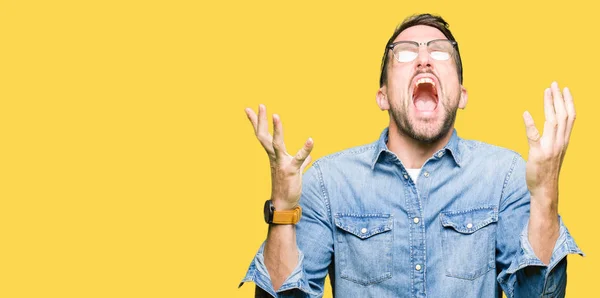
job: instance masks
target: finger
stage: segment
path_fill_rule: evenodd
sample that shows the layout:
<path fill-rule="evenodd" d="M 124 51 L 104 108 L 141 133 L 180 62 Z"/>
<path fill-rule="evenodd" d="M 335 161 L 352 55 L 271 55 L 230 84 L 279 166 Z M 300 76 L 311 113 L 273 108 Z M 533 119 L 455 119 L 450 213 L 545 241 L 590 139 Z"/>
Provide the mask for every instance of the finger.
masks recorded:
<path fill-rule="evenodd" d="M 251 108 L 246 108 L 245 111 L 247 116 L 253 127 L 255 134 L 257 133 L 257 116 Z"/>
<path fill-rule="evenodd" d="M 300 171 L 301 173 L 304 172 L 305 168 L 309 165 L 312 160 L 312 159 L 311 155 L 308 155 L 308 156 L 302 164 L 300 168 Z"/>
<path fill-rule="evenodd" d="M 549 140 L 550 143 L 553 143 L 555 139 L 557 125 L 554 108 L 552 96 L 552 91 L 548 87 L 544 93 L 544 110 L 546 119 L 544 124 L 543 137 Z"/>
<path fill-rule="evenodd" d="M 269 134 L 268 129 L 268 124 L 266 111 L 266 107 L 262 104 L 260 104 L 259 107 L 258 111 L 257 130 L 257 134 L 260 135 L 267 135 Z"/>
<path fill-rule="evenodd" d="M 553 82 L 551 85 L 552 94 L 555 113 L 557 124 L 556 142 L 561 146 L 564 142 L 564 138 L 567 121 L 567 114 L 565 106 L 565 103 L 557 82 Z"/>
<path fill-rule="evenodd" d="M 272 137 L 269 132 L 268 129 L 268 124 L 266 108 L 263 104 L 260 104 L 259 107 L 258 111 L 257 128 L 257 135 L 261 141 L 262 142 L 267 140 L 270 144 L 272 141 Z"/>
<path fill-rule="evenodd" d="M 576 114 L 572 95 L 569 88 L 565 87 L 564 90 L 565 105 L 566 107 L 568 117 L 565 135 L 565 144 L 568 144 L 570 137 L 571 132 L 576 118 Z"/>
<path fill-rule="evenodd" d="M 259 107 L 257 123 L 257 130 L 256 134 L 259 141 L 265 149 L 271 158 L 275 157 L 274 150 L 272 144 L 272 137 L 268 130 L 268 125 L 266 111 L 266 107 L 262 104 L 260 104 Z"/>
<path fill-rule="evenodd" d="M 273 134 L 273 145 L 274 151 L 277 157 L 279 158 L 287 152 L 285 146 L 283 139 L 283 129 L 280 117 L 276 114 L 274 114 L 273 117 L 273 127 L 274 125 Z"/>
<path fill-rule="evenodd" d="M 525 111 L 523 115 L 524 123 L 525 123 L 526 131 L 527 136 L 530 147 L 536 146 L 540 145 L 539 144 L 540 135 L 538 130 L 535 126 L 534 120 L 533 119 L 531 115 L 528 111 Z"/>
<path fill-rule="evenodd" d="M 294 157 L 293 161 L 292 159 L 292 164 L 300 169 L 303 164 L 309 155 L 313 148 L 314 143 L 311 137 L 305 143 L 303 147 L 298 152 Z"/>

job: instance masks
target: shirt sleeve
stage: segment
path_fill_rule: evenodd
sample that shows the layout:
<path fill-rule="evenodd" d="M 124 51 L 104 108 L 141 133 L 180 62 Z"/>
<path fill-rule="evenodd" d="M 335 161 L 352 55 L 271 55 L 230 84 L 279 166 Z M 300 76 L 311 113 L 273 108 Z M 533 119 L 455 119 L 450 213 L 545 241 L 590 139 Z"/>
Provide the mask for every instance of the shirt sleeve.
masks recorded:
<path fill-rule="evenodd" d="M 577 245 L 560 216 L 559 221 L 560 225 L 559 236 L 555 244 L 549 265 L 545 265 L 535 254 L 528 239 L 528 231 L 527 227 L 529 219 L 530 197 L 525 178 L 525 162 L 520 155 L 515 155 L 510 170 L 506 178 L 502 201 L 500 205 L 496 246 L 496 260 L 498 275 L 497 280 L 507 297 L 564 297 L 566 286 L 567 255 L 574 254 L 584 255 Z"/>
<path fill-rule="evenodd" d="M 256 297 L 323 297 L 325 278 L 332 263 L 333 249 L 333 234 L 327 194 L 325 190 L 321 173 L 317 161 L 310 167 L 303 176 L 303 186 L 300 202 L 303 213 L 301 219 L 296 225 L 296 237 L 299 253 L 299 257 L 297 266 L 276 292 L 273 288 L 272 283 L 264 261 L 264 241 L 251 263 L 240 285 L 240 287 L 246 282 L 254 282 L 256 286 Z"/>

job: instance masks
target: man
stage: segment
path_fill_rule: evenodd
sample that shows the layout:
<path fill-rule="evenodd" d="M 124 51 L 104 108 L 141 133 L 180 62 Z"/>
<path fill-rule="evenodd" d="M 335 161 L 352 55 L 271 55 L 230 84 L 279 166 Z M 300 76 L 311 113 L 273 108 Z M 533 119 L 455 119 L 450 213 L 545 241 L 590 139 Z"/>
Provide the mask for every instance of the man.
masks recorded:
<path fill-rule="evenodd" d="M 528 112 L 523 115 L 530 149 L 527 163 L 515 152 L 480 142 L 461 139 L 454 128 L 456 110 L 467 105 L 467 91 L 462 84 L 462 66 L 458 45 L 442 17 L 425 14 L 408 18 L 398 27 L 385 47 L 377 103 L 381 109 L 389 111 L 390 121 L 376 142 L 322 157 L 302 175 L 314 143 L 310 138 L 295 156 L 289 155 L 284 145 L 281 119 L 273 114 L 273 136 L 269 135 L 266 110 L 261 104 L 257 115 L 250 109 L 245 109 L 259 140 L 269 155 L 272 172 L 272 196 L 265 206 L 266 221 L 270 223 L 267 238 L 252 262 L 244 280 L 256 282 L 258 295 L 284 297 L 318 297 L 323 295 L 324 279 L 329 272 L 334 295 L 342 297 L 501 297 L 502 291 L 509 297 L 561 297 L 565 295 L 567 254 L 582 254 L 558 214 L 558 177 L 575 118 L 573 99 L 567 87 L 562 93 L 555 81 L 544 93 L 545 125 L 541 136 Z"/>

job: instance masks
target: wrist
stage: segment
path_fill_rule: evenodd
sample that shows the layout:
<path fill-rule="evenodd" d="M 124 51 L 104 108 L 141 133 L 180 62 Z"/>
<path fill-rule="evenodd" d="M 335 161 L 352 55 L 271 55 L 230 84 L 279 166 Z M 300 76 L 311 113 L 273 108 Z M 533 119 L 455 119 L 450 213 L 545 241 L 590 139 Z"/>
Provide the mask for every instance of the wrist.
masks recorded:
<path fill-rule="evenodd" d="M 302 209 L 297 203 L 294 208 L 290 209 L 278 209 L 274 204 L 273 200 L 266 200 L 264 207 L 264 218 L 266 223 L 271 224 L 282 224 L 286 225 L 295 224 L 299 222 L 302 214 Z M 283 202 L 279 202 L 279 208 L 281 208 Z M 284 206 L 288 206 L 291 204 L 287 204 Z"/>

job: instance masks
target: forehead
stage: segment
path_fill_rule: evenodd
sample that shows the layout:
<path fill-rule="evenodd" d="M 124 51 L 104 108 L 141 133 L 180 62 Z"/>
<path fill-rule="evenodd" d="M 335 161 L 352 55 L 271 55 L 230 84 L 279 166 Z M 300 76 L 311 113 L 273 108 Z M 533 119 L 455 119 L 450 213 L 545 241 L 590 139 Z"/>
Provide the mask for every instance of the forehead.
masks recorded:
<path fill-rule="evenodd" d="M 435 39 L 447 39 L 442 32 L 436 28 L 424 25 L 416 25 L 418 26 L 413 26 L 406 29 L 399 34 L 393 42 L 400 41 L 407 41 L 426 42 Z"/>

